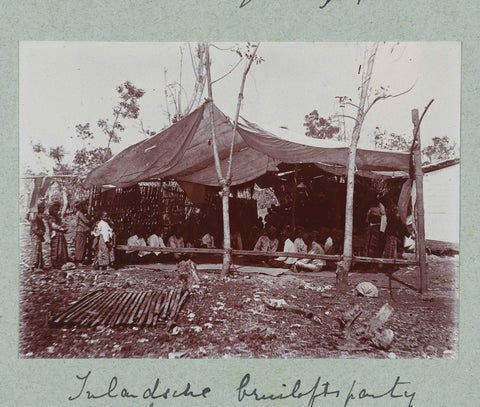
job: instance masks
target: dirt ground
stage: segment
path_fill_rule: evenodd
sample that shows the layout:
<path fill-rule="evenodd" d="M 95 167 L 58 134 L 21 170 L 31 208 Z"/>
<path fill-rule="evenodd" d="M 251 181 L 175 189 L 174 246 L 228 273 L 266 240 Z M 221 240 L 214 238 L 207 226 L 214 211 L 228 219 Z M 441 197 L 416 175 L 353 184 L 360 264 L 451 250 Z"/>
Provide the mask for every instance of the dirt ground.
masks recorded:
<path fill-rule="evenodd" d="M 173 271 L 162 271 L 160 265 L 130 265 L 111 271 L 94 270 L 89 267 L 78 268 L 69 274 L 56 270 L 34 272 L 28 271 L 29 245 L 28 227 L 21 227 L 20 302 L 19 355 L 23 358 L 304 358 L 456 358 L 458 353 L 458 256 L 448 257 L 428 256 L 429 292 L 424 296 L 398 283 L 393 283 L 393 300 L 388 289 L 388 279 L 384 274 L 365 271 L 351 273 L 349 280 L 352 290 L 340 296 L 334 289 L 335 274 L 332 270 L 313 274 L 296 274 L 289 272 L 277 277 L 256 273 L 235 273 L 227 279 L 221 279 L 218 271 L 199 270 L 200 283 L 183 307 L 176 328 L 167 333 L 166 328 L 53 326 L 48 322 L 87 293 L 100 288 L 159 291 L 169 285 Z M 358 347 L 347 346 L 338 320 L 357 303 L 362 312 L 354 325 L 360 328 L 371 319 L 386 302 L 395 308 L 385 327 L 394 331 L 394 339 L 389 349 L 379 349 L 369 343 Z M 307 318 L 294 312 L 269 309 L 264 303 L 270 299 L 283 299 L 288 304 L 312 311 L 316 318 Z M 373 283 L 379 290 L 378 298 L 368 298 L 354 295 L 354 287 L 363 280 Z M 413 285 L 418 285 L 416 267 L 404 267 L 395 272 L 396 277 Z M 212 260 L 220 264 L 222 258 L 218 257 Z"/>

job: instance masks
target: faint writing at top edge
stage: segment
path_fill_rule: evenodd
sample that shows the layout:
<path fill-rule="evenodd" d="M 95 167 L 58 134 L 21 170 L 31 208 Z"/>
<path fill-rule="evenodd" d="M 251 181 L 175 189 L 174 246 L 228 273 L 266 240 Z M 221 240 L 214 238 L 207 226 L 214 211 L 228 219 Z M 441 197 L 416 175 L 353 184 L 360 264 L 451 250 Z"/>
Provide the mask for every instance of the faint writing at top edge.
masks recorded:
<path fill-rule="evenodd" d="M 252 2 L 254 0 L 241 0 L 241 4 L 240 4 L 239 8 L 242 8 L 246 6 Z M 318 7 L 322 9 L 324 8 L 330 3 L 333 1 L 331 0 L 322 0 L 323 4 Z M 360 5 L 361 0 L 357 0 L 357 5 Z"/>

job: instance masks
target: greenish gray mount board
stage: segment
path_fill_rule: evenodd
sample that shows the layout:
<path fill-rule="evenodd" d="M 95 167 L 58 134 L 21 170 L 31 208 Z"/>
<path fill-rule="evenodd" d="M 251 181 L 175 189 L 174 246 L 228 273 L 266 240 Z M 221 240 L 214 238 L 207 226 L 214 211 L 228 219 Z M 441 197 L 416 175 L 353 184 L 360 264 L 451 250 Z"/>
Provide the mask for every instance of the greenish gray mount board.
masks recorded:
<path fill-rule="evenodd" d="M 2 0 L 0 6 L 0 118 L 2 186 L 0 305 L 1 359 L 0 404 L 6 406 L 237 406 L 308 406 L 308 399 L 262 402 L 238 401 L 235 390 L 244 374 L 248 372 L 257 385 L 266 391 L 300 379 L 309 389 L 319 376 L 346 392 L 354 379 L 378 392 L 389 388 L 397 376 L 411 383 L 408 389 L 416 392 L 413 406 L 477 406 L 480 393 L 478 386 L 479 362 L 478 319 L 480 280 L 478 266 L 479 195 L 478 158 L 480 75 L 479 8 L 477 0 L 439 1 L 383 0 L 332 0 L 321 10 L 322 0 L 253 0 L 240 9 L 241 0 L 101 1 L 29 1 L 9 2 Z M 459 320 L 460 353 L 458 360 L 33 360 L 18 359 L 18 199 L 18 47 L 21 40 L 114 41 L 192 41 L 205 39 L 230 41 L 249 40 L 280 41 L 368 41 L 375 40 L 410 41 L 462 41 L 461 236 L 460 307 Z M 212 387 L 206 398 L 146 401 L 141 399 L 104 398 L 97 400 L 67 400 L 79 390 L 76 375 L 85 376 L 89 370 L 96 390 L 107 389 L 112 376 L 118 376 L 118 385 L 137 391 L 153 385 L 156 377 L 160 378 L 162 386 L 179 387 L 190 381 L 194 390 Z M 348 406 L 407 406 L 406 400 L 351 400 Z M 320 398 L 315 401 L 316 406 L 344 405 L 337 400 Z"/>

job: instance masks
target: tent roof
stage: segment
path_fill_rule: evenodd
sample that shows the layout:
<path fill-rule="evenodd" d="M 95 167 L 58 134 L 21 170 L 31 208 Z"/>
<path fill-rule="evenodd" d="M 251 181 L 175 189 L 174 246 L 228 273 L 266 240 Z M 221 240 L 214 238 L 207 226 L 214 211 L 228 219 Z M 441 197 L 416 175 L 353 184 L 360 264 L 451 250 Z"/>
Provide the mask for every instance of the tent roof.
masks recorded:
<path fill-rule="evenodd" d="M 143 181 L 168 177 L 181 181 L 210 186 L 219 186 L 214 161 L 209 115 L 207 102 L 183 119 L 156 135 L 129 147 L 89 173 L 86 179 L 87 185 L 99 185 L 110 184 L 120 187 L 127 187 Z M 296 163 L 320 163 L 326 171 L 330 168 L 337 170 L 346 167 L 348 159 L 348 146 L 334 147 L 319 140 L 312 140 L 306 144 L 286 139 L 267 131 L 255 124 L 244 119 L 238 126 L 234 147 L 234 157 L 232 167 L 232 185 L 238 185 L 255 179 L 276 168 L 277 162 Z M 364 172 L 381 171 L 408 171 L 410 158 L 409 154 L 357 149 L 357 169 Z M 233 128 L 232 121 L 214 105 L 214 120 L 216 131 L 217 143 L 222 169 L 226 170 Z"/>

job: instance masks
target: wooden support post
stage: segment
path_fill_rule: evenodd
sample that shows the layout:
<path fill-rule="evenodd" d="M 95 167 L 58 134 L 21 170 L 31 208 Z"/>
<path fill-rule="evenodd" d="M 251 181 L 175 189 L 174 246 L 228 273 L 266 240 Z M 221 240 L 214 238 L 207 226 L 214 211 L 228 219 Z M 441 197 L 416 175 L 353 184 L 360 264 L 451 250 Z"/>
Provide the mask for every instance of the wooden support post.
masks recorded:
<path fill-rule="evenodd" d="M 293 236 L 295 236 L 296 222 L 296 201 L 297 193 L 298 171 L 298 164 L 295 164 L 295 167 L 293 181 L 293 195 L 291 211 L 291 232 Z"/>
<path fill-rule="evenodd" d="M 419 289 L 421 293 L 425 293 L 427 289 L 426 252 L 425 234 L 424 215 L 423 184 L 423 174 L 421 154 L 421 146 L 419 126 L 420 125 L 418 109 L 412 109 L 412 121 L 414 125 L 414 143 L 413 154 L 415 173 L 416 195 L 415 213 L 416 227 L 416 250 L 418 254 L 418 258 L 420 270 L 419 279 Z"/>

